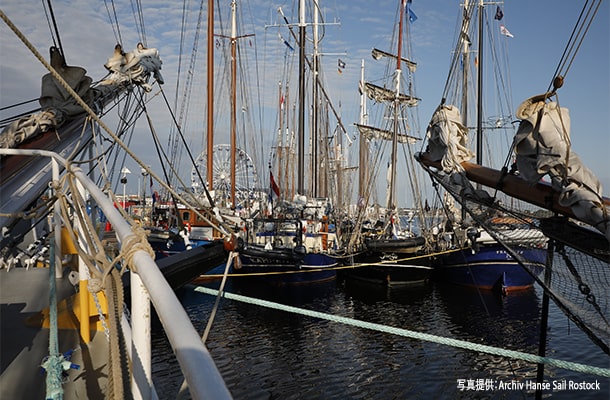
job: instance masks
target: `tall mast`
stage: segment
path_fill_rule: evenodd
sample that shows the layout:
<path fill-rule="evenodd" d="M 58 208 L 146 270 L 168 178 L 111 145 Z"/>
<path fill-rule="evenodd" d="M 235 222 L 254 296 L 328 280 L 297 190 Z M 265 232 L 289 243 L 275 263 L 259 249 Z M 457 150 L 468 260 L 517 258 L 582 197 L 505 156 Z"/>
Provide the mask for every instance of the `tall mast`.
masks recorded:
<path fill-rule="evenodd" d="M 483 134 L 482 129 L 482 121 L 483 115 L 482 100 L 483 78 L 482 80 L 483 60 L 483 31 L 484 9 L 483 0 L 480 0 L 478 8 L 478 57 L 477 80 L 477 115 L 476 138 L 476 160 L 477 164 L 482 165 Z"/>
<path fill-rule="evenodd" d="M 366 198 L 365 189 L 368 184 L 368 143 L 366 137 L 361 134 L 359 140 L 359 171 L 358 194 L 358 201 Z M 367 105 L 366 101 L 364 73 L 365 65 L 364 58 L 361 61 L 361 75 L 360 86 L 361 90 L 360 101 L 360 118 L 359 122 L 362 126 L 368 124 Z"/>
<path fill-rule="evenodd" d="M 319 173 L 319 159 L 318 155 L 319 137 L 319 117 L 318 88 L 317 79 L 319 71 L 319 62 L 318 43 L 319 39 L 318 34 L 318 0 L 313 0 L 314 10 L 313 15 L 314 19 L 313 28 L 313 59 L 312 112 L 311 145 L 311 186 L 312 190 L 311 194 L 313 197 L 317 197 L 319 193 L 319 181 L 318 177 Z"/>
<path fill-rule="evenodd" d="M 404 19 L 404 15 L 406 11 L 406 4 L 407 0 L 401 0 L 401 6 L 399 22 L 397 61 L 395 75 L 396 85 L 395 89 L 396 93 L 394 103 L 394 114 L 391 159 L 390 190 L 388 198 L 387 208 L 393 211 L 396 207 L 396 190 L 395 186 L 397 171 L 396 167 L 398 139 L 399 119 L 399 113 L 400 105 L 399 101 L 400 91 L 401 66 L 402 50 L 402 36 Z"/>
<path fill-rule="evenodd" d="M 214 125 L 214 120 L 213 109 L 214 103 L 213 99 L 214 93 L 214 81 L 213 77 L 214 71 L 214 45 L 213 41 L 214 27 L 214 0 L 208 0 L 208 11 L 207 44 L 207 155 L 207 175 L 208 189 L 213 191 L 213 153 L 214 137 L 213 133 Z"/>
<path fill-rule="evenodd" d="M 470 63 L 469 61 L 470 57 L 470 40 L 468 34 L 470 22 L 469 9 L 469 3 L 464 1 L 464 7 L 462 21 L 462 32 L 461 39 L 463 44 L 462 49 L 462 108 L 461 106 L 462 114 L 462 124 L 466 127 L 468 127 L 468 78 L 468 70 Z"/>
<path fill-rule="evenodd" d="M 298 122 L 298 147 L 297 192 L 302 195 L 304 192 L 304 168 L 305 158 L 304 156 L 305 140 L 304 136 L 305 114 L 305 32 L 306 25 L 305 22 L 305 0 L 299 0 L 299 99 Z"/>
<path fill-rule="evenodd" d="M 278 84 L 278 97 L 279 111 L 278 109 L 279 117 L 278 144 L 277 150 L 278 162 L 277 161 L 278 174 L 277 174 L 279 182 L 277 182 L 280 188 L 284 187 L 283 176 L 281 175 L 283 168 L 284 161 L 283 144 L 283 128 L 284 120 L 283 122 L 284 106 L 284 101 L 282 91 L 282 84 L 281 80 Z"/>
<path fill-rule="evenodd" d="M 236 63 L 236 46 L 237 38 L 236 15 L 236 1 L 232 0 L 231 5 L 231 89 L 231 104 L 230 137 L 231 159 L 231 208 L 235 210 L 236 204 L 235 188 L 236 180 Z M 207 157 L 210 158 L 211 154 Z"/>

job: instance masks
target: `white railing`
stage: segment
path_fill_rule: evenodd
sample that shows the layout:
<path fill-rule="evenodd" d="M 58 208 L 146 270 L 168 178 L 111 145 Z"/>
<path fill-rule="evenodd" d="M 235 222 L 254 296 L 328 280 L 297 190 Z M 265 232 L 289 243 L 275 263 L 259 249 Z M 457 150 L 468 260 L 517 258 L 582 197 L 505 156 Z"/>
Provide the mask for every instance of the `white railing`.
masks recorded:
<path fill-rule="evenodd" d="M 136 250 L 133 255 L 133 262 L 138 273 L 131 271 L 131 285 L 132 323 L 130 335 L 128 330 L 125 338 L 127 343 L 131 342 L 131 351 L 137 352 L 131 359 L 139 361 L 133 364 L 132 387 L 136 398 L 150 399 L 156 396 L 152 383 L 151 350 L 150 301 L 154 306 L 181 368 L 192 397 L 196 399 L 210 398 L 217 399 L 228 399 L 232 397 L 212 358 L 174 292 L 149 254 L 144 250 Z M 113 203 L 87 175 L 79 168 L 72 166 L 70 172 L 96 202 L 114 228 L 119 244 L 125 243 L 134 237 L 131 227 L 116 208 Z M 67 161 L 54 152 L 42 150 L 0 149 L 0 155 L 24 155 L 50 158 L 53 169 L 53 179 L 57 180 L 59 176 L 59 164 L 67 165 Z M 55 255 L 61 260 L 61 249 L 59 240 L 55 242 L 59 248 Z M 61 219 L 57 215 L 56 222 Z"/>

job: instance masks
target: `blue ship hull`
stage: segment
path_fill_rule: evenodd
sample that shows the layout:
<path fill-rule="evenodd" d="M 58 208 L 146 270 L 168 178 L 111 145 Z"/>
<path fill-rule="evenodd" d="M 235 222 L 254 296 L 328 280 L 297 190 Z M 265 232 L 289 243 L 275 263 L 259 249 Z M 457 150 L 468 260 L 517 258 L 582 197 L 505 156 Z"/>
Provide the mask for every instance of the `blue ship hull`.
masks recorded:
<path fill-rule="evenodd" d="M 534 277 L 520 265 L 518 261 L 508 254 L 502 246 L 498 244 L 482 245 L 477 253 L 473 253 L 470 248 L 443 256 L 434 270 L 434 279 L 441 281 L 488 290 L 501 290 L 503 293 L 531 288 L 535 281 Z M 529 261 L 528 269 L 537 275 L 543 271 L 546 259 L 546 248 L 518 248 L 517 250 L 522 257 Z"/>

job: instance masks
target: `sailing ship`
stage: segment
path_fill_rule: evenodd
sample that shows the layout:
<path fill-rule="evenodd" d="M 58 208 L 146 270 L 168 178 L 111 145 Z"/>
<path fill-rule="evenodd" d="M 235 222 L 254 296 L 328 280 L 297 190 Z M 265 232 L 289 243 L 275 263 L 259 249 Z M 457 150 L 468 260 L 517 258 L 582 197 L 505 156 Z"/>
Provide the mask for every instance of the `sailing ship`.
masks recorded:
<path fill-rule="evenodd" d="M 326 143 L 326 135 L 321 137 L 318 132 L 323 110 L 318 108 L 320 92 L 325 94 L 321 86 L 317 31 L 318 27 L 317 18 L 320 11 L 316 1 L 313 13 L 315 20 L 313 25 L 313 55 L 310 60 L 306 55 L 306 41 L 305 0 L 300 0 L 299 5 L 299 33 L 295 33 L 280 8 L 278 12 L 281 19 L 289 29 L 291 36 L 299 50 L 298 124 L 295 141 L 288 125 L 282 126 L 282 121 L 287 121 L 288 107 L 284 107 L 284 100 L 289 94 L 280 90 L 280 122 L 275 163 L 277 182 L 270 164 L 269 204 L 255 216 L 246 219 L 245 233 L 237 262 L 234 269 L 236 273 L 254 277 L 276 285 L 310 283 L 327 281 L 335 278 L 338 264 L 336 232 L 332 228 L 334 222 L 332 201 L 322 191 L 320 182 L 329 172 L 319 170 L 319 164 L 328 165 L 328 160 L 324 161 L 319 158 L 325 148 L 317 144 Z M 306 76 L 308 69 L 313 77 L 312 88 L 314 98 L 311 125 L 311 154 L 309 174 L 305 174 L 306 156 L 305 140 Z M 306 178 L 309 177 L 310 188 L 306 188 Z"/>
<path fill-rule="evenodd" d="M 599 10 L 601 0 L 583 5 L 572 33 L 545 91 L 522 102 L 517 109 L 516 115 L 520 124 L 513 140 L 514 157 L 506 157 L 513 163 L 505 168 L 497 169 L 470 162 L 457 133 L 460 120 L 442 119 L 446 127 L 454 127 L 453 132 L 445 131 L 445 141 L 430 142 L 428 150 L 419 156 L 419 160 L 437 182 L 461 204 L 463 209 L 515 260 L 535 278 L 537 284 L 544 289 L 542 319 L 546 323 L 550 299 L 597 345 L 606 353 L 610 354 L 610 331 L 608 291 L 608 275 L 610 260 L 610 200 L 603 196 L 601 185 L 594 173 L 584 165 L 570 144 L 570 117 L 568 109 L 560 104 L 557 95 L 567 81 L 568 66 L 576 65 L 576 58 Z M 504 237 L 488 217 L 499 212 L 528 224 L 532 236 L 528 245 L 527 230 L 517 241 Z M 543 274 L 538 274 L 536 265 L 532 265 L 522 248 L 536 249 L 539 245 L 539 230 L 548 238 Z M 497 197 L 500 193 L 507 194 L 509 201 L 500 202 Z M 539 355 L 545 355 L 545 341 L 541 340 Z M 538 381 L 542 379 L 544 366 L 539 364 Z M 481 189 L 475 189 L 475 183 L 480 185 Z M 534 212 L 530 207 L 539 207 Z M 576 74 L 573 81 L 579 81 Z M 449 106 L 441 105 L 439 110 Z"/>
<path fill-rule="evenodd" d="M 492 162 L 493 156 L 488 160 L 483 161 L 484 149 L 493 147 L 491 135 L 502 137 L 501 132 L 512 131 L 511 101 L 504 89 L 497 94 L 500 99 L 494 102 L 499 105 L 498 115 L 485 117 L 483 111 L 490 113 L 493 106 L 483 107 L 483 77 L 487 67 L 487 54 L 490 54 L 490 64 L 508 60 L 500 54 L 504 47 L 495 45 L 507 39 L 501 32 L 503 13 L 500 8 L 486 7 L 483 3 L 474 1 L 463 3 L 460 30 L 454 48 L 450 71 L 442 101 L 432 117 L 427 131 L 429 154 L 433 158 L 437 158 L 436 151 L 446 148 L 441 164 L 444 169 L 454 161 L 458 163 L 476 156 L 476 165 Z M 460 251 L 453 251 L 439 257 L 435 275 L 435 279 L 487 290 L 498 290 L 503 293 L 531 288 L 535 281 L 535 276 L 541 273 L 546 259 L 546 237 L 525 217 L 517 218 L 498 212 L 486 216 L 486 223 L 497 225 L 495 229 L 504 240 L 512 244 L 528 263 L 530 268 L 525 269 L 492 237 L 483 230 L 477 221 L 455 207 L 450 195 L 443 200 L 448 219 L 440 227 L 449 243 L 438 243 L 443 248 L 457 249 L 467 247 Z M 503 85 L 490 84 L 488 93 L 507 85 L 507 66 L 488 67 L 494 71 L 494 81 Z M 476 153 L 470 149 L 469 138 L 475 136 Z M 484 25 L 495 21 L 497 29 L 484 30 Z M 465 195 L 480 193 L 476 187 L 471 187 Z M 470 90 L 476 77 L 476 95 L 471 95 Z M 491 39 L 486 43 L 484 32 L 489 33 Z M 468 136 L 471 130 L 477 134 Z M 448 137 L 456 139 L 448 143 Z"/>
<path fill-rule="evenodd" d="M 193 276 L 193 261 L 199 274 L 207 262 L 210 270 L 227 258 L 223 242 L 180 254 L 179 266 L 172 257 L 165 258 L 163 266 L 157 265 L 144 228 L 125 213 L 113 193 L 106 165 L 113 150 L 120 148 L 134 158 L 138 158 L 121 139 L 126 130 L 111 131 L 106 122 L 113 121 L 111 110 L 126 112 L 115 120 L 134 122 L 133 116 L 141 115 L 146 95 L 163 82 L 159 52 L 140 43 L 127 53 L 120 44 L 109 54 L 106 77 L 94 83 L 83 68 L 67 64 L 53 11 L 46 14 L 55 39 L 48 61 L 28 40 L 6 14 L 0 10 L 0 17 L 49 72 L 42 79 L 42 92 L 38 100 L 42 108 L 3 121 L 0 154 L 0 190 L 1 218 L 0 288 L 2 339 L 2 360 L 0 380 L 0 398 L 101 398 L 154 397 L 151 361 L 151 301 L 180 363 L 193 398 L 231 398 L 214 363 L 173 290 Z M 130 302 L 125 302 L 122 278 L 128 275 L 130 279 Z M 162 183 L 150 168 L 140 161 L 141 168 Z M 130 318 L 125 313 L 124 304 L 130 303 Z M 44 378 L 35 372 L 42 367 Z"/>
<path fill-rule="evenodd" d="M 360 82 L 361 102 L 361 121 L 356 125 L 360 133 L 359 210 L 353 234 L 348 247 L 352 254 L 347 260 L 354 268 L 345 270 L 348 276 L 391 286 L 426 282 L 430 277 L 432 268 L 427 253 L 428 243 L 425 237 L 425 219 L 422 212 L 423 204 L 419 195 L 417 177 L 413 174 L 411 181 L 412 192 L 422 231 L 417 233 L 402 225 L 398 207 L 397 194 L 398 182 L 397 178 L 399 145 L 404 147 L 410 155 L 410 145 L 416 142 L 417 138 L 411 134 L 414 121 L 410 110 L 416 107 L 421 100 L 414 95 L 413 77 L 417 64 L 409 58 L 409 9 L 410 1 L 401 0 L 398 7 L 396 29 L 393 41 L 397 49 L 396 55 L 376 48 L 372 50 L 372 57 L 377 60 L 382 59 L 388 63 L 387 71 L 394 71 L 387 75 L 388 82 L 381 86 L 364 81 L 364 71 Z M 387 198 L 385 210 L 374 223 L 369 220 L 372 216 L 369 210 L 377 180 L 375 178 L 382 159 L 380 155 L 372 157 L 368 154 L 370 141 L 380 141 L 379 150 L 387 154 L 387 144 L 390 144 L 387 174 Z M 366 118 L 366 96 L 374 100 L 382 109 L 378 126 L 370 126 Z M 407 168 L 416 171 L 409 155 L 406 160 Z"/>

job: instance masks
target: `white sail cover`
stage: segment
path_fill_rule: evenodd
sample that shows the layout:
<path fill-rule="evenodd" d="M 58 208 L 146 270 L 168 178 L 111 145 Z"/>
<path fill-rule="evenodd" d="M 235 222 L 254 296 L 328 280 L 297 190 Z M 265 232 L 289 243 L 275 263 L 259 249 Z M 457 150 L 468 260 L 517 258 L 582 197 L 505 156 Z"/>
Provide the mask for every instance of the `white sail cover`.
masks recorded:
<path fill-rule="evenodd" d="M 561 107 L 555 102 L 545 102 L 545 95 L 533 97 L 523 102 L 517 110 L 517 116 L 521 121 L 514 139 L 517 166 L 520 174 L 524 179 L 533 184 L 539 181 L 543 176 L 548 174 L 551 180 L 553 189 L 561 193 L 558 201 L 562 206 L 570 207 L 578 219 L 593 226 L 605 234 L 606 238 L 610 241 L 610 218 L 602 200 L 602 187 L 597 177 L 584 165 L 579 157 L 570 147 L 570 119 L 568 109 Z"/>
<path fill-rule="evenodd" d="M 448 173 L 455 172 L 463 172 L 462 162 L 467 161 L 473 158 L 475 154 L 467 147 L 467 141 L 468 129 L 461 123 L 462 119 L 458 108 L 452 105 L 440 105 L 433 115 L 427 129 L 427 134 L 429 145 L 428 151 L 430 156 L 433 161 L 440 161 L 444 172 Z"/>

